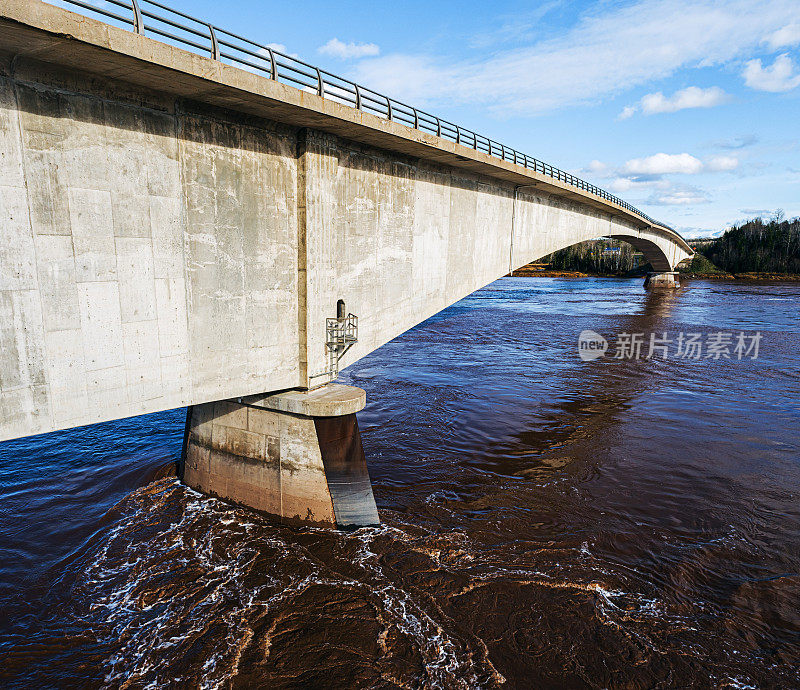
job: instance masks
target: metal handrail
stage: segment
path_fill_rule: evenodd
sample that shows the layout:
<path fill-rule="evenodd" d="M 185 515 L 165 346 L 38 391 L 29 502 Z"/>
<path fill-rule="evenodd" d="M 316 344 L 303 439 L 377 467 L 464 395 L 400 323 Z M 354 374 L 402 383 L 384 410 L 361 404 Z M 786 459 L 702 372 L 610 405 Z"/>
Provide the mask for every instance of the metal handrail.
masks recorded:
<path fill-rule="evenodd" d="M 398 101 L 272 48 L 243 37 L 169 7 L 155 0 L 105 0 L 104 4 L 124 9 L 130 16 L 121 15 L 102 6 L 90 4 L 82 0 L 59 0 L 67 4 L 115 21 L 139 34 L 155 34 L 184 48 L 188 46 L 210 57 L 256 73 L 263 73 L 271 79 L 315 93 L 320 96 L 439 137 L 550 177 L 615 204 L 640 217 L 650 224 L 669 228 L 612 194 L 566 172 L 475 132 Z M 156 10 L 169 14 L 164 16 Z M 208 41 L 207 45 L 197 40 Z"/>

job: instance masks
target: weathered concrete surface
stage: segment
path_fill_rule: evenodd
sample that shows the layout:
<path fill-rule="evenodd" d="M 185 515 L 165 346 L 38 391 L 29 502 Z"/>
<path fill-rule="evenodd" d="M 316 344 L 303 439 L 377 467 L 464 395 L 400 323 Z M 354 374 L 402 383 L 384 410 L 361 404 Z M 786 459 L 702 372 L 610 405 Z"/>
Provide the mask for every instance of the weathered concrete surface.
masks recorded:
<path fill-rule="evenodd" d="M 177 111 L 175 103 L 140 94 L 109 93 L 110 86 L 38 66 L 33 73 L 20 61 L 13 78 L 0 73 L 0 208 L 3 217 L 0 292 L 2 418 L 1 439 L 297 384 L 297 251 L 295 133 L 260 121 L 256 127 L 242 118 L 234 125 L 217 115 Z"/>
<path fill-rule="evenodd" d="M 512 164 L 122 30 L 31 0 L 8 0 L 0 10 L 0 418 L 0 440 L 170 408 L 326 383 L 325 317 L 334 316 L 339 298 L 359 317 L 359 340 L 341 362 L 344 367 L 460 298 L 516 268 L 578 241 L 611 235 L 630 242 L 645 252 L 657 271 L 669 271 L 691 251 L 678 236 L 665 229 L 644 226 L 629 213 Z"/>
<path fill-rule="evenodd" d="M 288 391 L 276 394 L 263 396 L 250 396 L 240 399 L 243 403 L 268 409 L 313 417 L 333 417 L 354 414 L 363 409 L 366 404 L 366 392 L 360 388 L 333 383 L 318 388 L 310 391 Z"/>
<path fill-rule="evenodd" d="M 187 98 L 297 126 L 325 131 L 345 139 L 518 184 L 535 184 L 543 190 L 640 223 L 641 219 L 630 210 L 546 175 L 520 167 L 510 160 L 501 160 L 484 153 L 321 97 L 313 93 L 282 84 L 252 73 L 36 0 L 4 0 L 0 13 L 2 46 L 9 54 L 32 57 L 79 71 L 90 71 L 94 74 L 183 98 Z"/>
<path fill-rule="evenodd" d="M 648 289 L 673 289 L 681 287 L 678 278 L 678 272 L 668 271 L 666 272 L 648 272 L 643 286 Z"/>
<path fill-rule="evenodd" d="M 337 386 L 325 392 L 326 401 L 319 404 L 320 394 L 291 392 L 270 397 L 266 402 L 271 408 L 255 403 L 247 404 L 236 401 L 224 401 L 193 406 L 190 410 L 181 476 L 184 482 L 200 491 L 271 515 L 288 524 L 348 527 L 379 524 L 379 520 L 368 475 L 355 413 L 319 417 L 280 411 L 275 408 L 298 407 L 308 410 L 336 407 L 332 399 L 341 398 L 340 410 L 352 409 L 354 400 L 365 401 L 365 391 L 344 386 Z M 275 400 L 283 395 L 287 397 L 287 405 Z M 313 397 L 306 404 L 298 401 L 304 396 Z"/>

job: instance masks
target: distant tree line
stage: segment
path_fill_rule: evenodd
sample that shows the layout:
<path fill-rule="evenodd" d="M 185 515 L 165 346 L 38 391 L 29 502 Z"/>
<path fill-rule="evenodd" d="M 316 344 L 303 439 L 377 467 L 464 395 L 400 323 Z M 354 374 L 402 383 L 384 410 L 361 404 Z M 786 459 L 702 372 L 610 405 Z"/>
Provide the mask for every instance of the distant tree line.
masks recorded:
<path fill-rule="evenodd" d="M 563 249 L 541 259 L 541 263 L 549 263 L 552 270 L 576 271 L 586 273 L 608 275 L 623 275 L 643 266 L 645 262 L 641 254 L 629 244 L 614 239 L 586 241 Z"/>
<path fill-rule="evenodd" d="M 712 242 L 697 247 L 697 251 L 703 254 L 716 266 L 731 273 L 748 273 L 752 272 L 800 274 L 800 218 L 785 220 L 782 212 L 778 212 L 768 221 L 758 218 L 732 227 L 719 238 Z"/>

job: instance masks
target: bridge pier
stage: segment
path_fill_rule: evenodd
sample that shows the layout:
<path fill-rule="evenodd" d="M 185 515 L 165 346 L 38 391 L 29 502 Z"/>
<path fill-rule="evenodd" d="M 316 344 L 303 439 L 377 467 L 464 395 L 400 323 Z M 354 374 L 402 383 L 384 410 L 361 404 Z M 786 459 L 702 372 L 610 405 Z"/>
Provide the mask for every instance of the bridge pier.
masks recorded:
<path fill-rule="evenodd" d="M 647 289 L 670 289 L 679 288 L 680 284 L 678 278 L 678 273 L 674 271 L 667 271 L 665 272 L 648 272 L 645 278 L 644 287 Z"/>
<path fill-rule="evenodd" d="M 180 478 L 189 486 L 203 493 L 269 514 L 283 523 L 345 528 L 380 524 L 363 451 L 355 413 L 365 407 L 366 395 L 362 389 L 336 384 L 330 384 L 313 391 L 290 391 L 273 395 L 255 396 L 195 405 L 189 408 Z"/>

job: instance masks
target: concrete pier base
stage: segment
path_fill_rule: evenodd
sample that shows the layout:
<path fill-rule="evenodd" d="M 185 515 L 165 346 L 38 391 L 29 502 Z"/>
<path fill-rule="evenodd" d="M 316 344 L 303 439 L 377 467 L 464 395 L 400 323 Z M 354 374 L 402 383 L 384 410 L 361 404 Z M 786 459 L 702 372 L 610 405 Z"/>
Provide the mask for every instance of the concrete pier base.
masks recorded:
<path fill-rule="evenodd" d="M 346 528 L 380 524 L 363 451 L 355 413 L 364 407 L 367 394 L 360 388 L 330 384 L 314 391 L 293 391 L 267 396 L 253 396 L 192 406 L 188 414 L 181 478 L 187 485 L 201 492 L 269 514 L 284 523 Z"/>
<path fill-rule="evenodd" d="M 644 287 L 647 289 L 670 289 L 679 288 L 680 285 L 677 272 L 669 271 L 671 272 L 648 272 L 644 282 Z"/>

